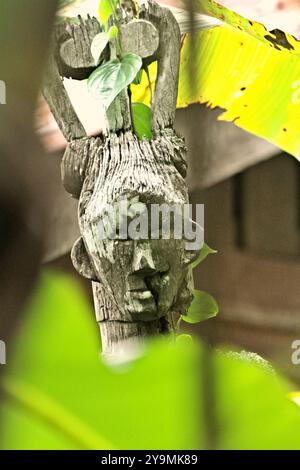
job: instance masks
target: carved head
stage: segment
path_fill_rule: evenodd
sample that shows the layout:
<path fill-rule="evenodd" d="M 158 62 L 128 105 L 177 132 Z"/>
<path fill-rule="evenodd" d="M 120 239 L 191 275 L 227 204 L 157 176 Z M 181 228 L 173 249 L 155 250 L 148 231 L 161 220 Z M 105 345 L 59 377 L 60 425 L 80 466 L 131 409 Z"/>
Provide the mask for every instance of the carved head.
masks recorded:
<path fill-rule="evenodd" d="M 79 219 L 82 238 L 74 247 L 72 255 L 74 265 L 80 273 L 96 281 L 101 282 L 118 307 L 123 320 L 135 320 L 150 321 L 163 317 L 172 311 L 183 313 L 191 300 L 191 290 L 189 272 L 189 265 L 198 253 L 186 249 L 186 241 L 182 233 L 186 216 L 183 209 L 188 202 L 188 198 L 184 179 L 174 165 L 175 153 L 182 152 L 185 148 L 172 145 L 169 139 L 162 137 L 153 141 L 139 141 L 133 134 L 129 133 L 113 136 L 106 146 L 99 146 L 90 159 L 79 202 Z"/>

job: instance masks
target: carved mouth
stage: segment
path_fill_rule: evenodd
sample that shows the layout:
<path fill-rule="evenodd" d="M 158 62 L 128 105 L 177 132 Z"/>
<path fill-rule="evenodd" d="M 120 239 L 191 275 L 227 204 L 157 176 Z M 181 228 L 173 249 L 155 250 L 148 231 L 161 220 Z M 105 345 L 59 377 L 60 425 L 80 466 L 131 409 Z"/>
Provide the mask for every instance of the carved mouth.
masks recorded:
<path fill-rule="evenodd" d="M 157 307 L 154 296 L 150 290 L 146 289 L 140 289 L 136 290 L 131 290 L 128 292 L 129 296 L 127 300 L 128 301 L 127 308 L 130 313 L 134 318 L 145 321 L 151 321 L 157 319 Z"/>
<path fill-rule="evenodd" d="M 133 290 L 135 291 L 130 291 L 131 295 L 134 299 L 140 300 L 144 300 L 153 299 L 153 295 L 151 291 L 149 290 Z"/>
<path fill-rule="evenodd" d="M 129 297 L 128 299 L 130 304 L 129 308 L 131 312 L 135 314 L 137 318 L 142 318 L 146 320 L 152 320 L 157 318 L 158 306 L 158 298 L 148 279 L 140 279 L 131 288 L 128 292 Z"/>

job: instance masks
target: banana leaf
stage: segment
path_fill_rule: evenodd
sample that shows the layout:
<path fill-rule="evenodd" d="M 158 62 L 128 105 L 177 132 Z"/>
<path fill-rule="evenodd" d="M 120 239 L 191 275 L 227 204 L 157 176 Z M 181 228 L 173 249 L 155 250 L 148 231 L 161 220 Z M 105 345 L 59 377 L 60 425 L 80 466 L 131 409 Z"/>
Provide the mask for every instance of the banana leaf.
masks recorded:
<path fill-rule="evenodd" d="M 182 108 L 194 103 L 203 103 L 212 108 L 219 107 L 225 110 L 218 119 L 233 122 L 238 126 L 274 144 L 299 159 L 300 155 L 300 134 L 299 130 L 300 114 L 300 42 L 292 36 L 278 30 L 268 31 L 262 24 L 248 20 L 212 0 L 193 0 L 193 7 L 195 14 L 195 31 L 186 35 L 182 44 L 178 100 L 177 107 Z M 208 15 L 223 21 L 220 26 L 197 30 L 197 14 Z M 134 87 L 134 101 L 141 100 L 149 104 L 149 84 L 145 73 L 140 87 Z M 156 65 L 152 65 L 150 72 L 151 82 L 155 81 Z"/>

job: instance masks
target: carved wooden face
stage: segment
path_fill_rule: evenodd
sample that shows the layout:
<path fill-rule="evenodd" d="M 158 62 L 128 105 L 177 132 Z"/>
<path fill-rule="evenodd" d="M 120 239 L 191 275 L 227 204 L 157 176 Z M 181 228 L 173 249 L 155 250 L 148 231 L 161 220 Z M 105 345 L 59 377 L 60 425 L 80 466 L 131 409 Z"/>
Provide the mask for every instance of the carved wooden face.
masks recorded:
<path fill-rule="evenodd" d="M 182 266 L 182 257 L 183 253 L 180 244 L 174 240 L 145 240 L 135 241 L 131 240 L 126 242 L 114 242 L 114 251 L 116 255 L 116 263 L 110 266 L 111 270 L 106 272 L 107 279 L 112 281 L 111 285 L 118 303 L 124 302 L 124 309 L 134 318 L 136 317 L 142 320 L 150 320 L 164 316 L 169 312 L 174 302 L 184 277 Z M 125 256 L 122 261 L 128 264 L 128 270 L 121 269 L 118 274 L 115 270 L 119 264 L 118 260 L 121 256 Z M 113 289 L 117 284 L 119 288 Z M 106 260 L 101 260 L 104 265 Z"/>
<path fill-rule="evenodd" d="M 84 243 L 93 266 L 94 273 L 92 277 L 102 283 L 114 300 L 122 314 L 123 321 L 131 320 L 151 321 L 165 316 L 171 311 L 177 310 L 175 306 L 182 294 L 186 296 L 186 307 L 191 299 L 191 294 L 188 290 L 187 282 L 188 266 L 198 253 L 186 251 L 186 240 L 174 238 L 174 220 L 170 227 L 170 233 L 167 239 L 163 239 L 162 222 L 161 218 L 156 235 L 158 239 L 151 238 L 151 209 L 154 203 L 161 204 L 161 200 L 150 203 L 143 203 L 136 197 L 132 197 L 134 202 L 130 207 L 139 207 L 139 215 L 132 210 L 127 218 L 127 231 L 132 235 L 125 237 L 120 231 L 118 212 L 113 213 L 118 219 L 115 225 L 114 239 L 104 238 L 100 232 L 103 226 L 107 227 L 105 220 L 106 212 L 96 214 L 88 218 L 89 222 L 84 231 Z M 149 223 L 143 226 L 143 214 L 147 216 Z M 132 223 L 136 229 L 136 233 L 132 231 Z M 184 309 L 181 305 L 178 310 Z"/>
<path fill-rule="evenodd" d="M 138 320 L 149 321 L 167 315 L 174 305 L 183 286 L 187 273 L 187 264 L 192 260 L 185 251 L 185 240 L 175 240 L 172 231 L 170 238 L 166 240 L 162 239 L 128 239 L 102 240 L 102 247 L 98 241 L 97 251 L 99 255 L 92 258 L 97 277 L 111 294 L 125 317 Z M 95 249 L 95 239 L 88 236 L 86 242 L 88 250 L 93 253 Z"/>
<path fill-rule="evenodd" d="M 96 155 L 84 183 L 79 202 L 79 218 L 82 240 L 74 247 L 72 257 L 76 269 L 83 275 L 97 282 L 101 282 L 120 310 L 120 320 L 129 321 L 135 320 L 152 321 L 167 315 L 171 311 L 183 312 L 191 300 L 191 289 L 188 282 L 188 266 L 198 253 L 186 251 L 186 239 L 175 236 L 176 232 L 175 218 L 169 225 L 169 233 L 165 234 L 164 227 L 157 223 L 155 228 L 151 220 L 153 205 L 176 205 L 182 208 L 188 201 L 187 191 L 183 178 L 169 156 L 169 148 L 179 148 L 168 141 L 158 140 L 149 143 L 144 140 L 141 145 L 134 136 L 122 137 L 126 151 L 120 153 L 119 146 L 113 143 L 110 148 L 104 148 L 100 157 Z M 128 206 L 124 214 L 121 203 L 126 198 Z M 124 218 L 126 223 L 126 230 L 124 236 L 123 225 Z M 154 239 L 152 231 L 153 228 L 158 230 Z M 143 155 L 139 146 L 143 145 Z M 111 209 L 117 207 L 116 212 Z"/>

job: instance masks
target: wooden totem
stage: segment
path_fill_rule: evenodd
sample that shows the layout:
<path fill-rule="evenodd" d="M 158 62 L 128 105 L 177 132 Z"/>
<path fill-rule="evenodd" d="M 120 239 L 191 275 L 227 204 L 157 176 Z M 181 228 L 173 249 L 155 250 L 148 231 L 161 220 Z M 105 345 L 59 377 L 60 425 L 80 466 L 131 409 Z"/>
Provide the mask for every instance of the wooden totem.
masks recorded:
<path fill-rule="evenodd" d="M 102 29 L 96 18 L 81 19 L 79 24 L 62 23 L 56 27 L 53 50 L 44 87 L 44 93 L 59 126 L 69 143 L 62 160 L 62 178 L 65 189 L 74 197 L 79 199 L 78 214 L 81 237 L 74 245 L 71 256 L 74 266 L 79 273 L 93 282 L 96 316 L 100 326 L 103 352 L 108 357 L 121 356 L 124 351 L 151 336 L 171 333 L 174 328 L 174 316 L 185 313 L 192 299 L 192 279 L 190 265 L 197 253 L 186 250 L 185 240 L 174 237 L 172 229 L 168 239 L 157 237 L 118 237 L 118 228 L 114 237 L 105 239 L 99 235 L 99 224 L 108 218 L 107 209 L 125 200 L 129 209 L 124 217 L 127 222 L 154 205 L 184 205 L 188 203 L 187 189 L 184 179 L 186 175 L 185 148 L 184 140 L 173 130 L 177 97 L 181 37 L 178 24 L 170 11 L 150 1 L 137 12 L 124 4 L 119 13 L 119 34 L 122 53 L 136 53 L 142 58 L 144 67 L 157 60 L 158 70 L 156 83 L 152 98 L 152 140 L 139 139 L 134 132 L 131 116 L 131 97 L 129 89 L 124 89 L 107 109 L 108 131 L 96 137 L 88 137 L 73 108 L 62 82 L 62 77 L 81 79 L 87 78 L 96 67 L 91 51 L 92 40 Z M 109 44 L 101 54 L 100 64 L 112 58 Z"/>

